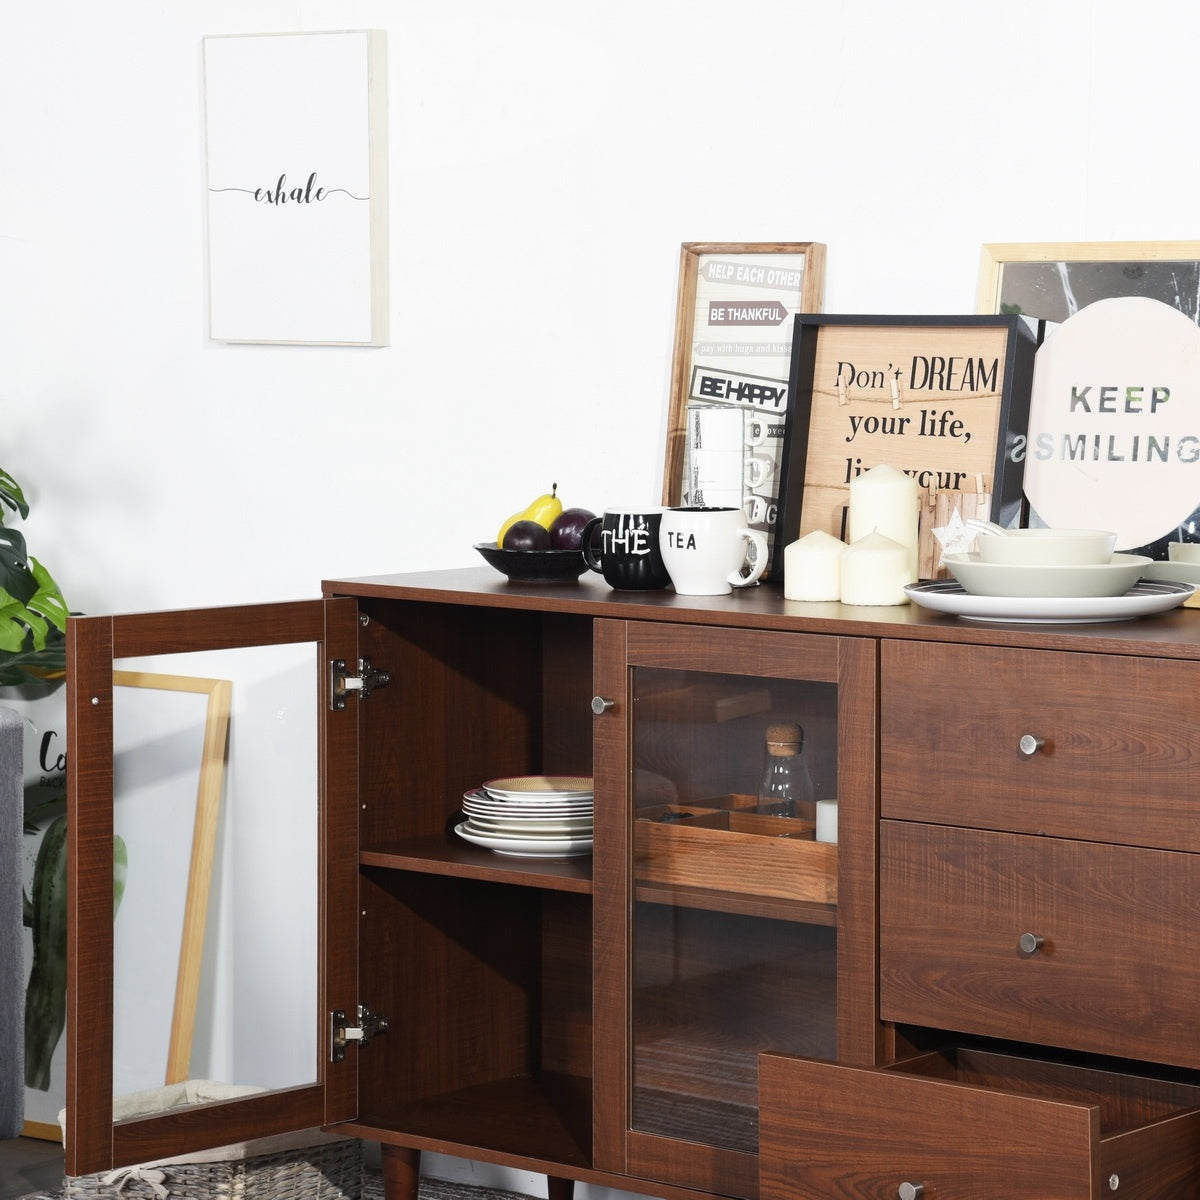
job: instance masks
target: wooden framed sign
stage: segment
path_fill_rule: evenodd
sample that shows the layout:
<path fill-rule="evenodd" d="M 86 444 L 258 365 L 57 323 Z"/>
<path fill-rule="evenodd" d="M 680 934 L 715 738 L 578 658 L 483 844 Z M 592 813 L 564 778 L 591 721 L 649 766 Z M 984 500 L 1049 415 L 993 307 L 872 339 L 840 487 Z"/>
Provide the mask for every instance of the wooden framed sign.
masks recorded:
<path fill-rule="evenodd" d="M 818 242 L 794 243 L 686 243 L 682 246 L 663 486 L 663 503 L 743 507 L 750 525 L 764 533 L 771 546 L 776 526 L 785 430 L 790 403 L 788 386 L 794 314 L 819 311 L 823 296 L 825 247 Z"/>
<path fill-rule="evenodd" d="M 989 493 L 991 519 L 1005 525 L 1019 524 L 1023 512 L 1022 475 L 1036 339 L 1018 316 L 826 316 L 799 314 L 795 317 L 790 385 L 794 405 L 786 439 L 773 576 L 782 577 L 782 548 L 815 529 L 842 538 L 850 480 L 883 462 L 913 476 L 924 493 Z"/>

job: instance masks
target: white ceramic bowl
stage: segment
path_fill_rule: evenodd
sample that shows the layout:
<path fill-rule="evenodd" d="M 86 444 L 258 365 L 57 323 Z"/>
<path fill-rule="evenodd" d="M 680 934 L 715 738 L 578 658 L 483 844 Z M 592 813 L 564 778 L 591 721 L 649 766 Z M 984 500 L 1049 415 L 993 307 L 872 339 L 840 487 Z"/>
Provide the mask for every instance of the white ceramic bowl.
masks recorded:
<path fill-rule="evenodd" d="M 1081 566 L 1003 564 L 984 562 L 975 554 L 945 556 L 946 566 L 965 590 L 973 595 L 1034 598 L 1053 597 L 1110 597 L 1124 594 L 1135 584 L 1152 560 L 1145 556 L 1121 554 L 1112 555 L 1108 562 Z"/>
<path fill-rule="evenodd" d="M 1033 528 L 1011 530 L 1003 535 L 980 533 L 976 540 L 977 551 L 982 562 L 1021 565 L 1083 566 L 1108 564 L 1113 554 L 1117 536 L 1114 532 L 1074 529 Z"/>
<path fill-rule="evenodd" d="M 1173 563 L 1180 563 L 1195 564 L 1200 563 L 1200 543 L 1192 543 L 1170 542 L 1167 546 L 1169 561 Z"/>

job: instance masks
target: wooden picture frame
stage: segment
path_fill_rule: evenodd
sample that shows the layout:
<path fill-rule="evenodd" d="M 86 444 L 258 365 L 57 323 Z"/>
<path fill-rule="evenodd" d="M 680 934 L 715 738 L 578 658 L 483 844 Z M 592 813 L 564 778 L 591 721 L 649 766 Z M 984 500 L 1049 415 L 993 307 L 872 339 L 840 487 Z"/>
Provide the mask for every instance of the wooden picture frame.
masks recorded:
<path fill-rule="evenodd" d="M 204 941 L 218 820 L 223 784 L 231 705 L 232 682 L 228 680 L 117 670 L 113 671 L 113 686 L 201 694 L 207 697 L 191 849 L 172 1018 L 164 1085 L 183 1082 L 188 1079 L 199 993 Z"/>
<path fill-rule="evenodd" d="M 1200 241 L 1118 242 L 991 243 L 982 245 L 976 307 L 978 313 L 1019 313 L 1043 326 L 1061 323 L 1072 312 L 1096 300 L 1120 296 L 1147 296 L 1169 303 L 1200 324 Z"/>
<path fill-rule="evenodd" d="M 815 242 L 733 243 L 693 242 L 681 245 L 662 495 L 664 506 L 692 503 L 744 507 L 749 525 L 762 531 L 771 546 L 776 528 L 784 436 L 790 404 L 788 389 L 793 319 L 797 312 L 820 312 L 824 293 L 825 245 Z M 713 453 L 689 454 L 689 424 L 699 437 L 720 438 Z M 700 475 L 711 467 L 714 473 L 703 480 Z"/>
<path fill-rule="evenodd" d="M 923 494 L 987 495 L 989 519 L 1005 525 L 1018 524 L 1023 506 L 1022 470 L 1036 343 L 1030 327 L 1016 315 L 936 316 L 829 316 L 796 315 L 789 389 L 793 403 L 786 441 L 779 521 L 771 577 L 783 578 L 783 547 L 817 529 L 844 540 L 850 479 L 883 462 L 914 475 Z"/>

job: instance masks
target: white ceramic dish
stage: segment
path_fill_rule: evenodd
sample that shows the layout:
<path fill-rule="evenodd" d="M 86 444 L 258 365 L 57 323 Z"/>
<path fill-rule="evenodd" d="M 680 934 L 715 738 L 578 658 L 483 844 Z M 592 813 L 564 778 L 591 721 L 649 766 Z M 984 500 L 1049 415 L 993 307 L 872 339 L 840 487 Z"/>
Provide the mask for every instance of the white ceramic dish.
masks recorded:
<path fill-rule="evenodd" d="M 1124 595 L 1112 597 L 1058 597 L 1024 598 L 978 596 L 967 593 L 957 581 L 939 580 L 910 585 L 904 589 L 914 604 L 969 620 L 997 622 L 1051 624 L 1116 622 L 1130 620 L 1170 610 L 1185 602 L 1196 590 L 1196 586 L 1174 582 L 1139 581 Z"/>
<path fill-rule="evenodd" d="M 502 837 L 489 834 L 483 834 L 470 830 L 465 822 L 455 827 L 455 832 L 465 840 L 497 853 L 517 857 L 575 857 L 592 854 L 593 838 L 532 838 Z"/>
<path fill-rule="evenodd" d="M 1004 535 L 981 533 L 975 541 L 980 560 L 986 563 L 1002 563 L 1012 565 L 1071 566 L 1102 565 L 1109 561 L 1115 549 L 1117 533 L 1097 530 L 1033 528 L 1008 530 Z"/>
<path fill-rule="evenodd" d="M 1142 578 L 1157 581 L 1173 581 L 1185 584 L 1200 585 L 1200 562 L 1178 561 L 1155 561 L 1142 570 Z"/>
<path fill-rule="evenodd" d="M 469 814 L 480 814 L 504 817 L 526 816 L 539 818 L 590 815 L 594 807 L 592 798 L 570 801 L 544 801 L 494 800 L 482 791 L 476 793 L 466 792 L 463 797 L 463 809 Z"/>
<path fill-rule="evenodd" d="M 592 836 L 593 822 L 590 816 L 578 818 L 565 818 L 558 820 L 504 820 L 469 815 L 466 825 L 470 831 L 504 837 L 555 837 L 566 838 Z"/>
<path fill-rule="evenodd" d="M 945 565 L 965 590 L 974 595 L 1017 597 L 1108 597 L 1122 595 L 1131 588 L 1152 560 L 1145 556 L 1120 554 L 1112 555 L 1109 562 L 1088 566 L 1054 566 L 1014 565 L 984 562 L 975 554 L 945 556 Z"/>
<path fill-rule="evenodd" d="M 536 775 L 495 779 L 484 782 L 482 786 L 491 796 L 499 798 L 528 798 L 533 796 L 563 798 L 577 798 L 590 797 L 593 792 L 593 777 L 553 776 Z"/>
<path fill-rule="evenodd" d="M 1179 564 L 1200 564 L 1200 543 L 1192 542 L 1172 542 L 1167 545 L 1169 561 Z"/>

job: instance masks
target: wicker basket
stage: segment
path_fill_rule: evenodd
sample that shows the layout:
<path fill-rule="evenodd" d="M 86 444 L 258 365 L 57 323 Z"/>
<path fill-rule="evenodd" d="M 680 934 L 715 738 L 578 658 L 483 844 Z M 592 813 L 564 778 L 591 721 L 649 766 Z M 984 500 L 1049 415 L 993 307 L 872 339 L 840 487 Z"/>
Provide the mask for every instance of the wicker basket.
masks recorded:
<path fill-rule="evenodd" d="M 363 1188 L 362 1143 L 356 1139 L 341 1139 L 284 1151 L 228 1160 L 150 1163 L 96 1175 L 65 1177 L 63 1200 L 361 1200 Z"/>

